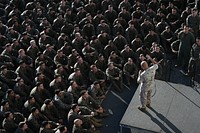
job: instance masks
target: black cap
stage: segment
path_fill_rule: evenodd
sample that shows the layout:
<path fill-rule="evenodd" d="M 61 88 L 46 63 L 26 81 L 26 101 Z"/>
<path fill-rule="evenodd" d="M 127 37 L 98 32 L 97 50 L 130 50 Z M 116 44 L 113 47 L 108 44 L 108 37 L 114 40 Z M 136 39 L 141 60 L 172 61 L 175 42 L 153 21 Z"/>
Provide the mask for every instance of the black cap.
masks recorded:
<path fill-rule="evenodd" d="M 5 118 L 9 118 L 8 117 L 11 113 L 12 112 L 8 111 L 6 112 L 5 113 Z"/>
<path fill-rule="evenodd" d="M 61 77 L 61 75 L 59 74 L 55 74 L 54 77 L 55 79 L 59 77 Z"/>
<path fill-rule="evenodd" d="M 71 85 L 76 81 L 72 80 L 71 80 L 69 84 L 70 85 Z"/>
<path fill-rule="evenodd" d="M 6 65 L 2 65 L 0 68 L 0 70 L 3 70 L 7 68 L 7 66 Z"/>
<path fill-rule="evenodd" d="M 88 13 L 87 12 L 86 16 L 90 16 L 92 14 Z"/>
<path fill-rule="evenodd" d="M 113 51 L 112 50 L 111 55 L 116 54 L 116 53 L 117 52 Z"/>
<path fill-rule="evenodd" d="M 2 100 L 1 105 L 3 106 L 9 101 L 6 100 Z"/>
<path fill-rule="evenodd" d="M 17 77 L 16 80 L 18 83 L 22 78 L 21 77 Z"/>
<path fill-rule="evenodd" d="M 72 52 L 75 52 L 76 50 L 77 49 L 72 49 Z"/>
<path fill-rule="evenodd" d="M 67 35 L 65 33 L 61 33 L 60 36 L 65 37 Z"/>
<path fill-rule="evenodd" d="M 109 67 L 112 63 L 113 65 L 113 62 L 109 62 L 108 65 Z"/>
<path fill-rule="evenodd" d="M 99 81 L 94 81 L 93 84 L 95 85 L 99 84 Z"/>
<path fill-rule="evenodd" d="M 44 53 L 41 52 L 39 52 L 38 51 L 37 56 L 39 56 Z"/>
<path fill-rule="evenodd" d="M 22 60 L 20 60 L 19 63 L 19 65 L 24 64 L 22 63 L 26 63 Z"/>
<path fill-rule="evenodd" d="M 75 104 L 72 104 L 71 107 L 72 111 L 73 110 L 79 105 Z"/>
<path fill-rule="evenodd" d="M 43 31 L 39 34 L 42 35 L 46 33 Z"/>
<path fill-rule="evenodd" d="M 85 8 L 82 7 L 82 6 L 76 9 L 79 11 Z"/>
<path fill-rule="evenodd" d="M 75 72 L 80 70 L 80 68 L 74 68 L 74 70 Z"/>
<path fill-rule="evenodd" d="M 13 27 L 9 27 L 8 30 L 8 31 L 12 29 L 13 29 Z"/>
<path fill-rule="evenodd" d="M 139 7 L 137 7 L 136 10 L 141 10 L 141 8 Z"/>
<path fill-rule="evenodd" d="M 23 128 L 23 126 L 27 123 L 25 122 L 20 122 L 18 125 L 19 128 Z"/>
<path fill-rule="evenodd" d="M 51 47 L 52 45 L 51 44 L 47 44 L 46 47 L 47 48 Z"/>
<path fill-rule="evenodd" d="M 51 99 L 47 99 L 43 102 L 47 105 L 52 101 Z"/>
<path fill-rule="evenodd" d="M 85 94 L 87 91 L 86 90 L 82 90 L 80 93 L 81 96 Z"/>
<path fill-rule="evenodd" d="M 72 11 L 72 9 L 71 8 L 67 8 L 66 11 Z"/>
<path fill-rule="evenodd" d="M 64 50 L 61 49 L 57 50 L 57 53 L 64 52 L 62 51 Z"/>
<path fill-rule="evenodd" d="M 60 66 L 64 66 L 61 64 L 57 64 L 56 67 L 57 68 L 62 67 Z"/>
<path fill-rule="evenodd" d="M 12 89 L 8 89 L 7 92 L 7 94 L 10 94 L 13 90 Z"/>
<path fill-rule="evenodd" d="M 197 11 L 197 8 L 193 8 L 192 11 Z"/>
<path fill-rule="evenodd" d="M 39 66 L 45 63 L 46 62 L 40 61 L 39 64 Z"/>
<path fill-rule="evenodd" d="M 60 94 L 58 93 L 62 91 L 60 89 L 56 89 L 54 92 L 56 94 Z"/>
<path fill-rule="evenodd" d="M 34 97 L 32 96 L 30 96 L 29 95 L 28 100 L 30 100 Z"/>
<path fill-rule="evenodd" d="M 42 73 L 41 72 L 37 72 L 36 75 L 37 76 L 41 75 Z"/>
<path fill-rule="evenodd" d="M 8 43 L 4 46 L 6 47 L 10 47 L 11 45 L 12 44 Z"/>
<path fill-rule="evenodd" d="M 37 82 L 36 84 L 37 88 L 41 83 L 42 85 L 42 82 Z"/>
<path fill-rule="evenodd" d="M 87 42 L 85 42 L 84 45 L 85 46 L 89 45 L 89 43 Z"/>
<path fill-rule="evenodd" d="M 31 109 L 31 113 L 35 112 L 37 109 L 36 107 L 32 107 Z"/>
<path fill-rule="evenodd" d="M 52 124 L 51 123 L 50 121 L 43 121 L 42 124 L 43 128 L 44 127 L 48 124 Z"/>

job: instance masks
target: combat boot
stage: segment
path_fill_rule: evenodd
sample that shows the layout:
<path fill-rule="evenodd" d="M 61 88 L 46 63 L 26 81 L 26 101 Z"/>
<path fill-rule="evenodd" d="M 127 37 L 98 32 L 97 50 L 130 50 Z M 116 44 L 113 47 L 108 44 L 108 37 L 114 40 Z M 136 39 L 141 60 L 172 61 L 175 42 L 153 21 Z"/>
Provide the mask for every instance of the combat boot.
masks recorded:
<path fill-rule="evenodd" d="M 149 104 L 147 104 L 146 107 L 151 108 L 151 105 Z"/>

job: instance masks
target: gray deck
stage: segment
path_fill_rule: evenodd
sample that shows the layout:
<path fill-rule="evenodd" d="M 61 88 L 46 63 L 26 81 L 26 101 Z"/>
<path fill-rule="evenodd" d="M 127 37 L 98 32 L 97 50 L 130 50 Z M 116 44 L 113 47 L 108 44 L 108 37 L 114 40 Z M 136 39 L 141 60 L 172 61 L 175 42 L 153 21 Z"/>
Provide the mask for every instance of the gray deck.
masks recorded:
<path fill-rule="evenodd" d="M 132 132 L 137 133 L 148 133 L 152 132 L 163 133 L 199 133 L 200 129 L 200 94 L 193 88 L 184 85 L 165 82 L 165 81 L 156 80 L 156 87 L 154 91 L 153 90 L 152 105 L 151 103 L 152 108 L 148 108 L 146 112 L 142 112 L 136 108 L 140 104 L 139 97 L 139 90 L 138 88 L 132 99 L 124 115 L 121 120 L 120 124 L 121 128 L 121 133 L 123 133 L 123 127 L 130 128 Z"/>

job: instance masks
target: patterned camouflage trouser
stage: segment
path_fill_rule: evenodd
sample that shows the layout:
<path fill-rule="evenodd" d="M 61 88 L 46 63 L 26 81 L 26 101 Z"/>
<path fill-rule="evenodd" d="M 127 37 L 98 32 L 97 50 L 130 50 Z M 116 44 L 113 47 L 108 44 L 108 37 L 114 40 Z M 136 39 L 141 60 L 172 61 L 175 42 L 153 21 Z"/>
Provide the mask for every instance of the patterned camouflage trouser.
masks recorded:
<path fill-rule="evenodd" d="M 141 90 L 140 93 L 140 100 L 142 107 L 145 107 L 146 109 L 146 105 L 151 103 L 151 96 L 152 90 L 151 89 L 146 91 L 145 90 Z"/>

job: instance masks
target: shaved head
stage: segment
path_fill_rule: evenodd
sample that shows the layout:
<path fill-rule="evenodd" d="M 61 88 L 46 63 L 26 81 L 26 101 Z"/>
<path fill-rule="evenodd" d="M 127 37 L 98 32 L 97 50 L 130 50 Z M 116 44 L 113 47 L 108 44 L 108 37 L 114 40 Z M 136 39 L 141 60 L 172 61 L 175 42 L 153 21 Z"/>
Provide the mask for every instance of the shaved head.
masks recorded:
<path fill-rule="evenodd" d="M 148 68 L 148 63 L 146 61 L 142 61 L 141 63 L 141 67 L 144 71 L 145 70 Z"/>

